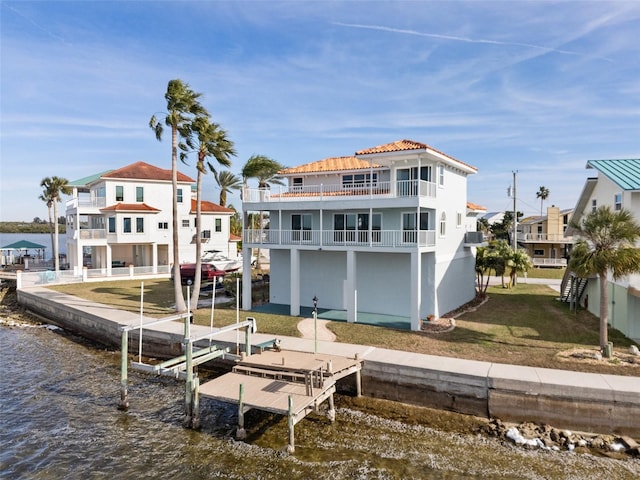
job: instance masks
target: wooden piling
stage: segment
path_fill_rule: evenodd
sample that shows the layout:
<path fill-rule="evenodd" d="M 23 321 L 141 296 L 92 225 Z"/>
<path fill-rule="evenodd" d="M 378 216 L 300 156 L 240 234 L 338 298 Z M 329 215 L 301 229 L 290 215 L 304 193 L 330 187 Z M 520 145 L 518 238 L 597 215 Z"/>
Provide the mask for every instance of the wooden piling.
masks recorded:
<path fill-rule="evenodd" d="M 128 394 L 128 371 L 127 373 L 128 365 L 128 330 L 123 330 L 121 334 L 121 375 L 120 402 L 118 408 L 125 411 L 129 408 Z"/>

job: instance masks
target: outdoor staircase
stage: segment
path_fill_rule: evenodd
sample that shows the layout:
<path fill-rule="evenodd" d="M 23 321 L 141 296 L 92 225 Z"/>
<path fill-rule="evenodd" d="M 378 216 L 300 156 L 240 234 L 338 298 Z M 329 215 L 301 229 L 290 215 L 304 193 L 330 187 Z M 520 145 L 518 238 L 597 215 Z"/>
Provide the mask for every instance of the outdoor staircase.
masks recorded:
<path fill-rule="evenodd" d="M 572 301 L 579 302 L 586 288 L 589 279 L 579 277 L 573 272 L 568 269 L 567 268 L 561 283 L 560 296 L 560 301 L 567 303 L 571 303 Z"/>

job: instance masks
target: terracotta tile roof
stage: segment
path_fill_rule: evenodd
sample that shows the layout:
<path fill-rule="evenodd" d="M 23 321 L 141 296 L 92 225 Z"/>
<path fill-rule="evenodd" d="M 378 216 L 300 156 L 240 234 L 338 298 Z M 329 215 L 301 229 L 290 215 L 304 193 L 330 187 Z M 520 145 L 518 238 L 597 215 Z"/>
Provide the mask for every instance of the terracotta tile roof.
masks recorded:
<path fill-rule="evenodd" d="M 476 211 L 485 211 L 486 213 L 487 208 L 480 205 L 476 204 L 475 204 L 471 202 L 467 202 L 467 208 Z"/>
<path fill-rule="evenodd" d="M 229 239 L 230 242 L 238 242 L 242 240 L 243 239 L 239 236 L 232 234 L 230 234 Z"/>
<path fill-rule="evenodd" d="M 150 206 L 145 203 L 136 203 L 132 204 L 124 203 L 118 203 L 113 205 L 102 208 L 101 211 L 126 212 L 159 212 L 160 210 L 156 208 Z"/>
<path fill-rule="evenodd" d="M 475 170 L 478 168 L 472 166 L 438 150 L 424 143 L 418 142 L 411 140 L 404 139 L 401 140 L 361 150 L 356 152 L 356 155 L 363 155 L 383 153 L 417 150 L 424 150 L 429 149 L 452 160 Z"/>
<path fill-rule="evenodd" d="M 115 178 L 128 179 L 151 180 L 172 181 L 172 173 L 171 169 L 162 169 L 144 162 L 140 161 L 115 170 L 113 170 L 103 175 L 102 178 Z M 178 171 L 177 177 L 179 182 L 185 182 L 192 183 L 196 181 L 191 178 L 179 172 Z"/>
<path fill-rule="evenodd" d="M 227 214 L 227 213 L 231 214 L 235 213 L 234 210 L 224 207 L 212 202 L 203 200 L 201 202 L 201 213 L 223 213 Z M 191 209 L 190 214 L 196 214 L 196 200 L 191 198 Z"/>
<path fill-rule="evenodd" d="M 298 166 L 285 169 L 279 172 L 282 175 L 287 175 L 303 173 L 312 173 L 338 171 L 366 169 L 380 167 L 367 161 L 359 159 L 353 156 L 343 156 L 341 157 L 332 157 Z"/>

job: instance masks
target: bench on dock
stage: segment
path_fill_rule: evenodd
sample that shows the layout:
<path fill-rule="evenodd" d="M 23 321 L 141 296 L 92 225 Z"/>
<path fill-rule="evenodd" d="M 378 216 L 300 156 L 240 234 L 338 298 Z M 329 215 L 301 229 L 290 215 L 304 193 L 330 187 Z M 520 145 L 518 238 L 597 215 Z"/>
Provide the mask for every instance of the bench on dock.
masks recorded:
<path fill-rule="evenodd" d="M 260 353 L 262 353 L 267 349 L 272 349 L 278 352 L 281 350 L 280 345 L 280 340 L 276 338 L 269 340 L 253 345 L 256 349 L 258 349 Z"/>

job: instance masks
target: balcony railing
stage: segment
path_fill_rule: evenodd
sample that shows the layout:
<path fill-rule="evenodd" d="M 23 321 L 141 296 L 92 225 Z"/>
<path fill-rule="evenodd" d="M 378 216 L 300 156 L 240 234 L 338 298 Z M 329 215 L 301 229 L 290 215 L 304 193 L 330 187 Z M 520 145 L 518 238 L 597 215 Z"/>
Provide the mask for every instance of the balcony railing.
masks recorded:
<path fill-rule="evenodd" d="M 79 208 L 101 208 L 106 206 L 106 197 L 96 197 L 94 198 L 73 198 L 66 202 L 66 209 Z"/>
<path fill-rule="evenodd" d="M 556 234 L 534 233 L 525 233 L 519 232 L 517 236 L 518 241 L 529 242 L 549 242 L 572 243 L 572 237 L 566 237 L 562 234 Z"/>
<path fill-rule="evenodd" d="M 555 267 L 567 267 L 567 259 L 563 258 L 533 258 L 532 261 L 534 266 Z"/>
<path fill-rule="evenodd" d="M 373 198 L 426 197 L 436 198 L 436 183 L 419 180 L 405 180 L 393 182 L 385 181 L 359 185 L 322 185 L 288 186 L 273 186 L 269 188 L 243 188 L 242 199 L 244 203 L 299 201 L 314 200 L 332 198 Z"/>
<path fill-rule="evenodd" d="M 375 230 L 371 231 L 333 230 L 275 230 L 271 229 L 265 230 L 249 229 L 244 231 L 243 240 L 245 244 L 260 245 L 305 245 L 322 247 L 323 246 L 357 246 L 386 247 L 435 246 L 435 230 Z"/>
<path fill-rule="evenodd" d="M 75 231 L 74 238 L 75 239 L 89 240 L 94 239 L 106 239 L 107 237 L 106 229 L 81 229 Z"/>

